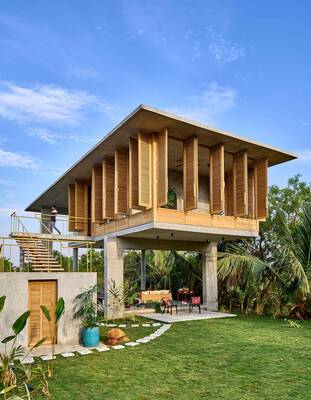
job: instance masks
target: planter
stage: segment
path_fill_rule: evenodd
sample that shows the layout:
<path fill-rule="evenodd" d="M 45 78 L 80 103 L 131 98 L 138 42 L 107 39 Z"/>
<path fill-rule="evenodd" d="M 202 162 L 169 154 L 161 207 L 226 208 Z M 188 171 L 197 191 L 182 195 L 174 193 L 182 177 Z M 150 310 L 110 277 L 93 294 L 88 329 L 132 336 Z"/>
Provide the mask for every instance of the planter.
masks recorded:
<path fill-rule="evenodd" d="M 82 334 L 82 338 L 83 346 L 86 347 L 95 347 L 99 344 L 100 338 L 99 331 L 99 327 L 94 327 L 96 328 L 84 328 Z"/>

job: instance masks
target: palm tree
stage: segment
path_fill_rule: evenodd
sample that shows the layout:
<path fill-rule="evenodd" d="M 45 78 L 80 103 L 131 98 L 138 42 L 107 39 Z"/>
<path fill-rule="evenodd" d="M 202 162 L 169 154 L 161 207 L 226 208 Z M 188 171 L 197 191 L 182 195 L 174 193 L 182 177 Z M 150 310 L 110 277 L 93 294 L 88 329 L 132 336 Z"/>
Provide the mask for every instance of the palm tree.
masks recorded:
<path fill-rule="evenodd" d="M 253 251 L 257 246 L 252 246 L 248 243 L 229 244 L 225 253 L 219 253 L 218 268 L 218 274 L 221 286 L 224 290 L 224 294 L 232 292 L 238 288 L 244 291 L 246 302 L 250 305 L 256 305 L 256 311 L 261 314 L 268 302 L 272 305 L 276 314 L 284 312 L 281 307 L 285 304 L 289 306 L 289 312 L 293 312 L 296 316 L 301 317 L 306 313 L 310 300 L 310 288 L 309 283 L 311 275 L 311 205 L 307 204 L 303 209 L 295 230 L 290 229 L 285 213 L 281 210 L 277 212 L 278 232 L 274 237 L 275 243 L 269 247 L 269 254 Z"/>

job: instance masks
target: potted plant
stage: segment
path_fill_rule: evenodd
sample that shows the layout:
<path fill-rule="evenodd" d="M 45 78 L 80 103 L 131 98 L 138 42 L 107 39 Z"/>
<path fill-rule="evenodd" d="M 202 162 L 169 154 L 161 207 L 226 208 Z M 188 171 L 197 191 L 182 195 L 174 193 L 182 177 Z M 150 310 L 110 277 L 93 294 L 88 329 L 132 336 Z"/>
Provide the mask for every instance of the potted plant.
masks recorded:
<path fill-rule="evenodd" d="M 99 326 L 100 318 L 97 313 L 97 303 L 96 299 L 97 289 L 97 285 L 96 285 L 84 290 L 75 297 L 74 302 L 74 319 L 79 319 L 82 323 L 82 342 L 84 347 L 96 347 L 99 343 L 100 337 L 99 330 Z"/>

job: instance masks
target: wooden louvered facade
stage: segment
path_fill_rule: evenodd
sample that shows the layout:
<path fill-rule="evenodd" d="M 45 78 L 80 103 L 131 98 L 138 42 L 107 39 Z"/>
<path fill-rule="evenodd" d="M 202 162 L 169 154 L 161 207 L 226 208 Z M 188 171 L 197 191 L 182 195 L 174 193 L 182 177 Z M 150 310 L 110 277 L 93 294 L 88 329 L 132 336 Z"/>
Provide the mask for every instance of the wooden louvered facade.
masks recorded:
<path fill-rule="evenodd" d="M 138 202 L 140 207 L 150 208 L 152 203 L 152 134 L 148 132 L 140 131 L 138 133 Z"/>
<path fill-rule="evenodd" d="M 128 192 L 129 185 L 128 184 L 128 162 L 129 156 L 128 149 L 124 148 L 117 148 L 115 151 L 115 163 L 114 190 L 115 192 L 114 197 L 115 207 L 114 205 L 115 211 L 114 209 L 116 215 L 124 215 L 128 214 L 129 209 Z"/>
<path fill-rule="evenodd" d="M 240 152 L 242 153 L 235 154 L 233 158 L 233 169 L 234 187 L 233 191 L 234 195 L 234 215 L 239 217 L 243 217 L 248 215 L 248 179 L 247 174 L 248 170 L 247 159 L 247 152 Z"/>
<path fill-rule="evenodd" d="M 157 147 L 157 157 L 156 161 L 157 169 L 157 177 L 156 175 L 157 183 L 157 203 L 159 207 L 164 206 L 167 202 L 168 196 L 168 129 L 165 129 L 156 135 Z"/>
<path fill-rule="evenodd" d="M 225 178 L 225 215 L 228 216 L 234 216 L 234 200 L 235 202 L 234 195 L 234 188 L 233 175 L 233 171 L 232 169 L 226 173 Z"/>
<path fill-rule="evenodd" d="M 114 219 L 115 215 L 115 161 L 113 157 L 103 159 L 102 170 L 103 170 L 102 179 L 103 177 L 102 186 L 103 193 L 102 198 L 102 215 L 103 219 Z"/>
<path fill-rule="evenodd" d="M 267 174 L 268 170 L 268 159 L 262 159 L 255 162 L 254 170 L 255 192 L 255 219 L 263 219 L 267 218 L 268 214 L 268 178 Z"/>
<path fill-rule="evenodd" d="M 70 184 L 69 186 L 68 184 L 68 229 L 71 233 L 72 232 L 76 230 L 75 225 L 75 185 Z"/>
<path fill-rule="evenodd" d="M 219 214 L 224 212 L 224 176 L 224 145 L 220 144 L 210 149 L 210 169 L 209 167 L 210 175 L 210 206 L 211 214 Z"/>
<path fill-rule="evenodd" d="M 192 137 L 184 142 L 183 149 L 183 178 L 184 200 L 184 210 L 187 211 L 192 210 L 197 208 L 198 200 L 198 141 L 196 137 Z"/>
<path fill-rule="evenodd" d="M 75 230 L 82 233 L 87 234 L 88 230 L 88 182 L 81 180 L 76 180 L 75 183 Z"/>
<path fill-rule="evenodd" d="M 139 208 L 138 184 L 138 139 L 131 137 L 129 141 L 129 208 L 130 210 Z"/>
<path fill-rule="evenodd" d="M 91 186 L 92 190 L 91 201 L 91 219 L 92 223 L 101 223 L 103 219 L 102 214 L 102 208 L 103 190 L 102 185 L 103 181 L 102 172 L 102 165 L 97 165 L 99 166 L 94 166 L 92 170 L 92 179 Z"/>

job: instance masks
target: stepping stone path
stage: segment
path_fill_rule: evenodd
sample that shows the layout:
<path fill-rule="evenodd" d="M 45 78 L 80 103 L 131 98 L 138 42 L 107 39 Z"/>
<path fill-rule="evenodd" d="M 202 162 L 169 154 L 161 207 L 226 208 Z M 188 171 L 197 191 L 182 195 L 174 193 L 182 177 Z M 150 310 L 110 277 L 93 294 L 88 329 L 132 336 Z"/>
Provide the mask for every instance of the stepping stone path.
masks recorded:
<path fill-rule="evenodd" d="M 81 350 L 76 351 L 81 355 L 85 355 L 92 354 L 92 351 L 88 349 L 85 349 Z"/>
<path fill-rule="evenodd" d="M 115 327 L 118 325 L 116 324 L 108 324 L 105 326 L 110 327 Z"/>
<path fill-rule="evenodd" d="M 98 348 L 94 348 L 99 352 L 103 352 L 108 351 L 111 349 L 108 347 L 96 347 Z"/>
<path fill-rule="evenodd" d="M 52 360 L 52 355 L 44 355 L 40 357 L 43 361 L 47 361 Z M 54 359 L 56 359 L 56 356 L 54 356 Z"/>
<path fill-rule="evenodd" d="M 121 329 L 122 326 L 123 328 L 126 327 L 126 324 L 120 324 L 118 325 Z"/>
<path fill-rule="evenodd" d="M 148 327 L 152 326 L 148 323 L 146 323 L 141 325 L 144 327 Z"/>
<path fill-rule="evenodd" d="M 132 324 L 131 327 L 139 327 L 139 324 Z"/>
<path fill-rule="evenodd" d="M 115 346 L 110 347 L 114 349 L 116 350 L 123 349 L 126 347 L 122 345 L 117 345 Z"/>
<path fill-rule="evenodd" d="M 133 342 L 127 342 L 129 343 L 125 343 L 125 346 L 133 347 L 138 345 L 141 343 Z"/>
<path fill-rule="evenodd" d="M 71 352 L 64 352 L 66 353 L 62 353 L 61 356 L 65 358 L 71 357 L 75 356 L 75 354 Z"/>
<path fill-rule="evenodd" d="M 21 362 L 23 364 L 32 364 L 34 362 L 34 358 L 32 357 L 28 357 L 24 358 Z"/>

